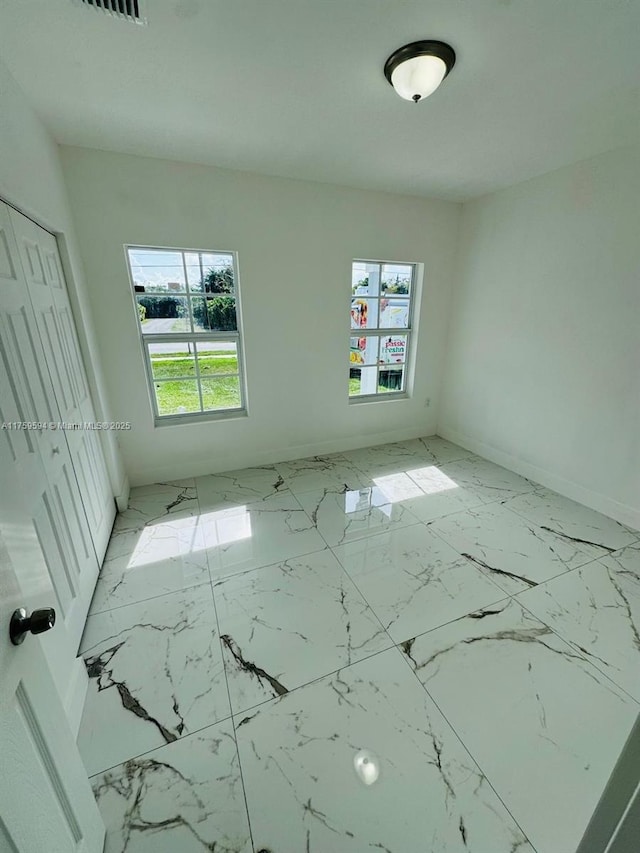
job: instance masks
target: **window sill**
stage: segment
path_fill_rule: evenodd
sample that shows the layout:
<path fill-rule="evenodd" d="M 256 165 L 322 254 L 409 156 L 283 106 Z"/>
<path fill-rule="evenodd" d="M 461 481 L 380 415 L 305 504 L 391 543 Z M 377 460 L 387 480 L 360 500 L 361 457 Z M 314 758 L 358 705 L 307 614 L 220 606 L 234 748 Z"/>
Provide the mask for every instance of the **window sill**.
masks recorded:
<path fill-rule="evenodd" d="M 406 392 L 396 392 L 395 393 L 368 395 L 361 395 L 350 397 L 348 399 L 349 405 L 357 405 L 369 403 L 376 403 L 397 401 L 410 399 L 410 395 Z"/>
<path fill-rule="evenodd" d="M 197 424 L 248 417 L 247 410 L 243 408 L 216 412 L 195 413 L 158 417 L 154 419 L 154 427 L 180 426 L 184 425 Z"/>

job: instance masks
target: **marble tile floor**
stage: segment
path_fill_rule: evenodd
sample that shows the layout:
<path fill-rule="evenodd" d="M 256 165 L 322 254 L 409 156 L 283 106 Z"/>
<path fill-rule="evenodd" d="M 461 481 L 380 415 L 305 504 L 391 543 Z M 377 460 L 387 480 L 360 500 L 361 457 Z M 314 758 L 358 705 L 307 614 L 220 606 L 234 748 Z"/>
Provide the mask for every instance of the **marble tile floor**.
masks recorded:
<path fill-rule="evenodd" d="M 442 439 L 433 437 L 133 489 L 129 509 L 118 517 L 80 646 L 90 680 L 78 741 L 107 830 L 106 853 L 372 853 L 573 853 L 640 707 L 640 533 L 550 491 Z"/>

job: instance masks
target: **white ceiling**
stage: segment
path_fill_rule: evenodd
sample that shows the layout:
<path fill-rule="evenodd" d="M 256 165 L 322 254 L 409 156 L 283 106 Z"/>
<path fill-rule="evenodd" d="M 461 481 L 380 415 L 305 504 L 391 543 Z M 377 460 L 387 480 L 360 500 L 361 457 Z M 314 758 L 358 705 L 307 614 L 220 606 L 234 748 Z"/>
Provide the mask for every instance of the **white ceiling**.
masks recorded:
<path fill-rule="evenodd" d="M 462 200 L 512 184 L 609 149 L 640 141 L 640 0 L 147 0 L 148 28 L 126 23 L 79 5 L 77 0 L 0 0 L 0 54 L 58 142 L 355 186 Z M 417 106 L 399 99 L 385 80 L 382 69 L 388 54 L 405 43 L 427 37 L 450 42 L 457 52 L 457 66 L 433 96 Z"/>

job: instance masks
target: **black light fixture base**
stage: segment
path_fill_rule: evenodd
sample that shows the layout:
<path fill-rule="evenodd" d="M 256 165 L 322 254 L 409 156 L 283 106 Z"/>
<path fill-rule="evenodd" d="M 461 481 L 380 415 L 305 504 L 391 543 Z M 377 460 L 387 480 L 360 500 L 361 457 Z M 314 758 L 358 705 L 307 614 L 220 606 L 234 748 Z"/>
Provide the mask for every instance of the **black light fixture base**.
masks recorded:
<path fill-rule="evenodd" d="M 440 41 L 430 40 L 423 40 L 408 44 L 400 48 L 390 55 L 385 64 L 384 69 L 385 76 L 390 84 L 392 84 L 391 78 L 394 71 L 401 63 L 419 56 L 435 56 L 441 59 L 445 63 L 446 69 L 444 77 L 446 77 L 454 66 L 456 61 L 456 54 L 452 47 L 446 43 Z"/>

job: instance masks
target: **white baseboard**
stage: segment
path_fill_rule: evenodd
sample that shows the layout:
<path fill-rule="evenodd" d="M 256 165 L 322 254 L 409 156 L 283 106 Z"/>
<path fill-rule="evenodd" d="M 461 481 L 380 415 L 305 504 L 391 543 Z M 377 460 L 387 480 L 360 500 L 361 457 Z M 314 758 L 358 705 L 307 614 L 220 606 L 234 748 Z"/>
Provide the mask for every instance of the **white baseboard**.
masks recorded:
<path fill-rule="evenodd" d="M 478 440 L 450 428 L 442 424 L 437 431 L 440 436 L 546 487 L 635 529 L 640 530 L 640 508 L 635 508 L 569 480 Z"/>
<path fill-rule="evenodd" d="M 251 453 L 227 453 L 217 461 L 214 457 L 205 463 L 201 460 L 188 464 L 180 462 L 151 469 L 145 469 L 130 474 L 131 486 L 136 486 L 169 481 L 255 466 L 272 464 L 312 456 L 352 450 L 375 445 L 412 439 L 435 434 L 435 429 L 423 426 L 338 439 L 280 448 L 262 450 Z"/>
<path fill-rule="evenodd" d="M 88 685 L 88 678 L 83 658 L 79 657 L 74 660 L 73 668 L 66 693 L 65 700 L 65 712 L 74 738 L 77 738 L 79 728 L 84 707 Z"/>

